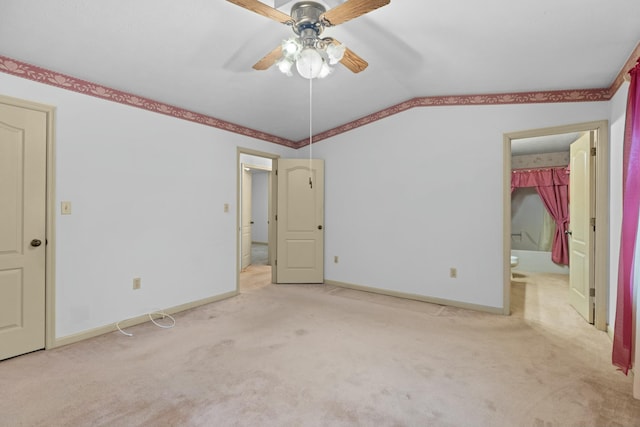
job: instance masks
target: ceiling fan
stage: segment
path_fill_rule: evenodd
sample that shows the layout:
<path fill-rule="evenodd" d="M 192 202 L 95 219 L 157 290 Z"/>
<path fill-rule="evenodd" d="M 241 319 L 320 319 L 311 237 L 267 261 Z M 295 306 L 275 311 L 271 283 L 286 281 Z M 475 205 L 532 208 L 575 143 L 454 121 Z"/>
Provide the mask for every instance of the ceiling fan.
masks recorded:
<path fill-rule="evenodd" d="M 258 0 L 226 0 L 232 3 L 283 24 L 291 26 L 295 35 L 271 51 L 252 67 L 257 70 L 265 70 L 276 64 L 283 73 L 290 75 L 294 63 L 299 74 L 307 79 L 322 78 L 329 74 L 332 70 L 331 66 L 339 62 L 354 73 L 359 73 L 369 66 L 366 61 L 332 37 L 320 37 L 325 28 L 339 25 L 386 5 L 390 3 L 390 0 L 347 0 L 343 3 L 328 10 L 321 4 L 311 1 L 301 1 L 294 4 L 289 15 L 263 3 Z"/>

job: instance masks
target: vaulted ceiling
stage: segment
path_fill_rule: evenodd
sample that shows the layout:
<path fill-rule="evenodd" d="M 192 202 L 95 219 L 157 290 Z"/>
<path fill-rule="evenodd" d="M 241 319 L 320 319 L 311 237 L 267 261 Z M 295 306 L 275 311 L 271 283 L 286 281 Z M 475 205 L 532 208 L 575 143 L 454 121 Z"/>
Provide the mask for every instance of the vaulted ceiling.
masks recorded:
<path fill-rule="evenodd" d="M 336 38 L 370 63 L 366 70 L 356 75 L 340 65 L 330 77 L 313 81 L 313 134 L 321 133 L 414 98 L 447 96 L 609 88 L 640 40 L 640 0 L 391 0 L 390 4 L 354 20 L 326 30 L 324 35 Z M 309 136 L 309 81 L 295 75 L 287 78 L 274 67 L 266 71 L 253 71 L 252 65 L 293 33 L 290 28 L 223 0 L 116 0 L 102 1 L 68 0 L 0 0 L 0 55 L 120 91 L 133 94 L 293 141 L 301 141 Z M 295 1 L 277 0 L 280 10 L 288 14 Z M 318 0 L 329 9 L 344 0 Z M 261 0 L 272 7 L 274 0 Z"/>

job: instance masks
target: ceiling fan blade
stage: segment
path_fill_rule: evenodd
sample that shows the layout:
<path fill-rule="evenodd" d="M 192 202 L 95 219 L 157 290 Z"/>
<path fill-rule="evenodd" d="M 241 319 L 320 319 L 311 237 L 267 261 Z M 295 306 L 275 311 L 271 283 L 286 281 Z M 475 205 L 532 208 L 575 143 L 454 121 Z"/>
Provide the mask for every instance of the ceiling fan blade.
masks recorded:
<path fill-rule="evenodd" d="M 358 73 L 362 71 L 368 67 L 368 63 L 352 51 L 350 49 L 346 48 L 343 58 L 340 62 L 346 67 L 354 73 Z"/>
<path fill-rule="evenodd" d="M 285 24 L 292 21 L 292 17 L 257 0 L 227 0 L 227 1 L 266 17 L 281 23 Z"/>
<path fill-rule="evenodd" d="M 259 61 L 252 67 L 257 70 L 265 70 L 272 66 L 282 55 L 282 46 L 280 45 L 266 55 Z"/>
<path fill-rule="evenodd" d="M 343 57 L 340 61 L 344 66 L 354 73 L 358 73 L 362 71 L 368 67 L 368 63 L 348 48 L 345 47 L 345 51 Z M 336 45 L 342 44 L 337 40 L 332 38 L 332 43 Z"/>
<path fill-rule="evenodd" d="M 390 0 L 348 0 L 340 5 L 325 12 L 322 18 L 326 26 L 335 26 L 365 14 L 390 3 Z"/>

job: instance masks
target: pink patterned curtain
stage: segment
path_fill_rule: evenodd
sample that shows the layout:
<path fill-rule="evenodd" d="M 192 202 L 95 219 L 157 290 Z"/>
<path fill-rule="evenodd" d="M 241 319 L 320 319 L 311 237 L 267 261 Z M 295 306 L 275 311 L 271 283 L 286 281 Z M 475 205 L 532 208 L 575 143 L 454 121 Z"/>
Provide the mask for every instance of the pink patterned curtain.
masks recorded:
<path fill-rule="evenodd" d="M 625 131 L 623 162 L 623 211 L 618 276 L 617 299 L 612 358 L 612 363 L 619 368 L 626 374 L 632 366 L 633 340 L 633 285 L 634 281 L 633 272 L 634 267 L 633 263 L 638 226 L 638 220 L 640 201 L 640 87 L 638 83 L 640 72 L 640 58 L 635 67 L 630 71 L 631 79 L 628 96 Z"/>
<path fill-rule="evenodd" d="M 559 264 L 568 265 L 569 261 L 568 240 L 565 232 L 568 228 L 569 216 L 569 196 L 568 192 L 569 178 L 569 171 L 567 167 L 555 168 L 532 170 L 516 170 L 512 171 L 511 189 L 512 193 L 515 188 L 526 187 L 535 187 L 542 200 L 544 205 L 556 224 L 556 228 L 553 241 L 552 250 L 552 260 Z"/>

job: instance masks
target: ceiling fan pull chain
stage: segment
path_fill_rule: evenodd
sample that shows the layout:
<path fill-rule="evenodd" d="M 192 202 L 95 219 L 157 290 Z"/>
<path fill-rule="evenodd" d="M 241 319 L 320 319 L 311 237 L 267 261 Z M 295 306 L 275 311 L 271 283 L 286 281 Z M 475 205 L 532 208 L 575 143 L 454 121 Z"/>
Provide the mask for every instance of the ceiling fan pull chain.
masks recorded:
<path fill-rule="evenodd" d="M 312 105 L 313 95 L 312 84 L 313 78 L 310 78 L 309 81 L 309 137 L 309 184 L 311 189 L 313 188 L 312 175 L 312 147 L 313 139 L 312 126 L 313 112 Z"/>

